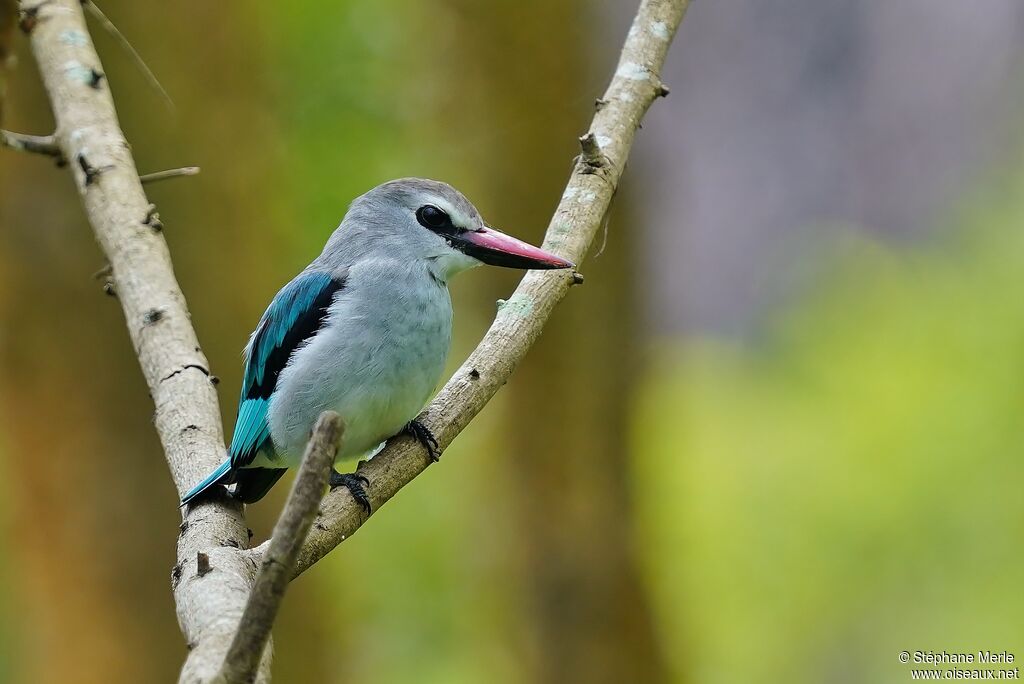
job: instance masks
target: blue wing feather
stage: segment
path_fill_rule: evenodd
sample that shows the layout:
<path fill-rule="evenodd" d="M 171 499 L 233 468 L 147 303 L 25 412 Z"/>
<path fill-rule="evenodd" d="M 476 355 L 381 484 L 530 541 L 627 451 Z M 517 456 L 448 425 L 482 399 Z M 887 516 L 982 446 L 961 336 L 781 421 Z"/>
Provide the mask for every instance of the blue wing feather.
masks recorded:
<path fill-rule="evenodd" d="M 241 401 L 239 408 L 235 428 L 229 450 L 232 465 L 237 467 L 251 463 L 257 453 L 270 437 L 267 421 L 267 410 L 269 403 L 268 399 L 257 398 Z"/>
<path fill-rule="evenodd" d="M 227 459 L 203 480 L 182 497 L 181 501 L 181 505 L 185 505 L 191 502 L 197 496 L 222 480 L 230 472 L 231 464 Z"/>
<path fill-rule="evenodd" d="M 267 416 L 268 405 L 279 375 L 297 349 L 316 333 L 323 324 L 334 297 L 345 285 L 345 277 L 335 277 L 325 272 L 311 272 L 302 274 L 288 284 L 277 294 L 264 314 L 244 352 L 245 368 L 238 413 L 228 459 L 182 498 L 183 506 L 214 485 L 236 483 L 236 469 L 251 464 L 261 449 L 266 449 L 271 442 Z M 269 470 L 270 477 L 262 476 L 258 485 L 249 484 L 255 491 L 243 492 L 242 501 L 251 502 L 262 497 L 282 471 Z"/>
<path fill-rule="evenodd" d="M 323 324 L 335 294 L 343 288 L 345 281 L 326 272 L 310 272 L 301 275 L 289 283 L 275 296 L 256 329 L 245 352 L 245 369 L 237 420 L 230 448 L 231 463 L 234 468 L 248 465 L 270 440 L 267 413 L 270 397 L 276 385 L 278 377 L 296 349 L 316 333 Z"/>

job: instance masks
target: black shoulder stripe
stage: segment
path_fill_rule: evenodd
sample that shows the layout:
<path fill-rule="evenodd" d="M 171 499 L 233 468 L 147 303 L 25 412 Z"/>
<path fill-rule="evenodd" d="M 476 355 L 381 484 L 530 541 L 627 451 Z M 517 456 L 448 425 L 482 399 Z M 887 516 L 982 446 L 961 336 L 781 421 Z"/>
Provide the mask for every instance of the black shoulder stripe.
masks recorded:
<path fill-rule="evenodd" d="M 266 338 L 274 332 L 274 327 L 268 320 L 261 325 L 252 344 L 253 354 L 250 363 L 258 362 L 256 350 L 261 350 L 264 359 L 261 377 L 254 374 L 245 394 L 245 399 L 268 398 L 275 388 L 280 374 L 297 348 L 316 334 L 323 325 L 327 317 L 329 309 L 337 293 L 344 289 L 346 280 L 332 278 L 325 283 L 308 302 L 289 302 L 290 306 L 295 307 L 294 318 L 278 342 Z"/>

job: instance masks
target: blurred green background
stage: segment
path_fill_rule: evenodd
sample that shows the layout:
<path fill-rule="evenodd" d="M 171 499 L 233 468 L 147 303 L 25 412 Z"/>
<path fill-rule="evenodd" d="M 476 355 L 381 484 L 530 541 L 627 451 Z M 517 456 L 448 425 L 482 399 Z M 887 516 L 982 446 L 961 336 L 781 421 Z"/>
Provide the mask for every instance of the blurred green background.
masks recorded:
<path fill-rule="evenodd" d="M 910 679 L 899 650 L 1007 650 L 1024 658 L 1021 421 L 1024 411 L 1024 160 L 1019 111 L 1024 14 L 1014 0 L 873 2 L 695 3 L 665 70 L 674 95 L 653 109 L 617 196 L 603 249 L 585 262 L 586 285 L 573 291 L 513 379 L 447 453 L 354 537 L 291 587 L 275 633 L 275 674 L 281 682 L 901 682 Z M 140 171 L 199 164 L 202 175 L 151 186 L 198 333 L 217 376 L 226 428 L 233 426 L 243 344 L 272 295 L 315 255 L 353 197 L 384 180 L 413 174 L 443 179 L 464 190 L 494 226 L 539 242 L 628 25 L 634 3 L 603 1 L 344 0 L 291 3 L 136 3 L 108 0 L 99 5 L 131 40 L 175 100 L 167 109 L 114 39 L 92 26 Z M 152 424 L 152 409 L 116 305 L 90 276 L 102 266 L 69 176 L 44 159 L 1 151 L 0 161 L 0 497 L 0 682 L 157 682 L 174 680 L 185 652 L 169 593 L 178 511 Z M 457 333 L 453 369 L 479 339 L 518 274 L 481 268 L 454 283 Z M 45 134 L 53 123 L 30 56 L 21 38 L 3 125 Z M 287 488 L 281 487 L 249 513 L 259 539 L 269 531 Z"/>

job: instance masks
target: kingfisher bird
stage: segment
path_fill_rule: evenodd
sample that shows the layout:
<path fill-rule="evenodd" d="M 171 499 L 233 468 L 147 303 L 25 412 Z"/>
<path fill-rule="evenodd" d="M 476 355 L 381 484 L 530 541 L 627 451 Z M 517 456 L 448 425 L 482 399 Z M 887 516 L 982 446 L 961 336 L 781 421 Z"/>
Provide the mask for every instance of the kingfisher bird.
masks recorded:
<path fill-rule="evenodd" d="M 226 460 L 181 499 L 184 506 L 218 485 L 235 485 L 231 495 L 245 503 L 260 501 L 289 467 L 298 466 L 315 421 L 324 410 L 340 413 L 347 427 L 335 462 L 371 455 L 390 437 L 404 431 L 420 441 L 434 461 L 438 458 L 438 441 L 416 418 L 433 393 L 443 372 L 450 346 L 453 314 L 447 282 L 453 275 L 482 264 L 521 269 L 574 268 L 573 263 L 487 226 L 474 206 L 458 191 L 444 182 L 407 177 L 385 183 L 356 198 L 319 256 L 275 295 L 244 349 L 244 375 L 234 431 Z M 332 470 L 331 487 L 346 486 L 368 514 L 370 507 L 363 475 Z"/>

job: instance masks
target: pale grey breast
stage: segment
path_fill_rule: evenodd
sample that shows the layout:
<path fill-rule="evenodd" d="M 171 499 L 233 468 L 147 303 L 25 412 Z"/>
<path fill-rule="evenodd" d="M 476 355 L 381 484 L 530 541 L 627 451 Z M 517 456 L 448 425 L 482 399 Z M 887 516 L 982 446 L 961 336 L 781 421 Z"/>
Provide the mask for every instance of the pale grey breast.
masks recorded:
<path fill-rule="evenodd" d="M 282 373 L 267 414 L 275 447 L 290 465 L 298 462 L 312 425 L 321 411 L 333 408 L 345 419 L 346 431 L 338 459 L 358 457 L 397 432 L 423 408 L 440 380 L 450 346 L 452 319 L 451 301 L 446 287 L 432 278 L 422 263 L 375 259 L 358 263 L 349 270 L 345 289 L 336 298 L 324 327 L 307 345 L 299 349 Z"/>

